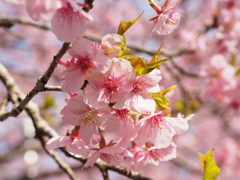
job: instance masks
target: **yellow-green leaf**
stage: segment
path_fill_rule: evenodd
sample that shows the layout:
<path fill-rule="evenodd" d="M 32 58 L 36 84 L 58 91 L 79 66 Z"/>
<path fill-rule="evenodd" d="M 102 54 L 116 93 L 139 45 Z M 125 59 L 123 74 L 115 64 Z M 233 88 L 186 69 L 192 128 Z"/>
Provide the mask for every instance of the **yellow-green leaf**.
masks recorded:
<path fill-rule="evenodd" d="M 53 108 L 57 107 L 57 105 L 54 100 L 54 99 L 51 94 L 52 93 L 46 93 L 45 96 L 45 98 L 43 102 L 40 107 L 40 110 L 45 110 L 49 108 Z"/>
<path fill-rule="evenodd" d="M 169 92 L 176 88 L 177 86 L 178 85 L 174 85 L 165 90 L 161 90 L 161 92 L 164 96 L 165 95 Z"/>
<path fill-rule="evenodd" d="M 214 158 L 212 154 L 212 151 L 215 149 L 212 149 L 208 151 L 207 154 L 204 154 L 198 153 L 202 166 L 203 170 L 203 180 L 215 180 L 220 172 L 220 168 L 218 167 Z"/>
<path fill-rule="evenodd" d="M 170 109 L 170 103 L 169 99 L 164 96 L 163 94 L 159 93 L 150 93 L 150 94 L 155 101 L 157 105 L 157 107 L 161 109 L 162 110 L 166 109 Z"/>
<path fill-rule="evenodd" d="M 137 21 L 141 16 L 143 13 L 144 12 L 142 12 L 139 17 L 131 21 L 120 21 L 120 25 L 119 25 L 117 34 L 122 35 Z"/>
<path fill-rule="evenodd" d="M 237 67 L 237 59 L 236 54 L 233 53 L 231 56 L 230 64 L 235 67 Z"/>
<path fill-rule="evenodd" d="M 235 73 L 236 76 L 239 76 L 240 74 L 240 68 L 238 68 Z"/>
<path fill-rule="evenodd" d="M 121 58 L 128 60 L 131 64 L 134 69 L 142 68 L 146 68 L 146 63 L 144 58 L 142 57 L 140 57 L 132 55 L 123 55 L 125 56 L 121 56 Z"/>

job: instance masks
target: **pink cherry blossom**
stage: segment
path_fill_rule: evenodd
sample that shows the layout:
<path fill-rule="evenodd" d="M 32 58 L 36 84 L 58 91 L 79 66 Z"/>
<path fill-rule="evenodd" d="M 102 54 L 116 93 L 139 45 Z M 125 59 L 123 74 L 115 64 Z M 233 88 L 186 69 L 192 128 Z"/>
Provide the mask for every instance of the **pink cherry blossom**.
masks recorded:
<path fill-rule="evenodd" d="M 99 149 L 95 149 L 96 152 L 91 155 L 88 159 L 84 166 L 85 168 L 91 166 L 93 166 L 96 161 L 100 158 L 100 160 L 104 163 L 111 165 L 115 165 L 120 164 L 121 160 L 122 162 L 125 155 L 126 157 L 131 155 L 131 153 L 130 153 L 125 149 L 116 145 L 116 143 L 114 143 L 111 141 L 107 144 L 101 140 L 100 145 L 99 144 L 100 148 Z"/>
<path fill-rule="evenodd" d="M 187 121 L 193 117 L 193 115 L 188 116 L 187 118 L 183 118 L 179 113 L 177 117 L 178 118 L 175 118 L 164 116 L 162 112 L 160 112 L 151 115 L 140 120 L 137 125 L 137 130 L 139 127 L 139 130 L 137 138 L 140 145 L 142 145 L 149 141 L 159 148 L 165 148 L 169 146 L 172 142 L 172 139 L 175 134 L 181 134 L 187 131 L 189 127 Z"/>
<path fill-rule="evenodd" d="M 136 131 L 135 126 L 133 122 L 133 118 L 132 120 L 131 115 L 132 115 L 128 109 L 116 110 L 118 109 L 112 109 L 116 112 L 113 115 L 117 117 L 119 117 L 117 118 L 121 121 L 122 125 L 122 128 L 118 129 L 117 132 L 118 135 L 123 138 L 131 138 L 135 136 L 136 135 Z"/>
<path fill-rule="evenodd" d="M 204 99 L 208 99 L 214 97 L 218 100 L 224 102 L 229 102 L 230 100 L 229 95 L 226 95 L 237 86 L 237 81 L 235 77 L 235 68 L 228 63 L 223 55 L 219 54 L 216 54 L 211 57 L 210 61 L 210 65 L 204 69 L 201 73 L 201 74 L 205 79 L 207 83 L 207 87 L 204 90 L 202 95 Z"/>
<path fill-rule="evenodd" d="M 110 69 L 107 73 L 103 74 L 97 73 L 99 74 L 94 74 L 90 75 L 88 79 L 89 83 L 86 88 L 84 99 L 84 102 L 96 108 L 101 108 L 105 107 L 110 103 L 112 95 L 116 93 L 120 92 L 124 90 L 131 89 L 131 84 L 134 79 L 135 75 L 135 72 L 129 61 L 119 58 L 113 58 L 112 61 L 112 65 Z"/>
<path fill-rule="evenodd" d="M 62 7 L 57 10 L 51 22 L 52 26 L 52 30 L 53 32 L 57 37 L 60 41 L 73 42 L 74 42 L 80 39 L 84 34 L 86 30 L 86 26 L 85 21 L 88 20 L 92 20 L 92 17 L 81 9 L 77 3 L 73 0 L 64 0 L 66 1 L 61 1 L 62 3 Z"/>
<path fill-rule="evenodd" d="M 123 44 L 123 37 L 121 35 L 115 34 L 108 34 L 106 35 L 102 38 L 101 45 L 105 47 L 106 51 L 105 53 L 110 57 L 112 58 L 118 55 L 119 55 L 121 48 Z"/>
<path fill-rule="evenodd" d="M 150 27 L 143 40 L 143 44 L 149 39 L 154 31 L 155 31 L 160 35 L 165 35 L 170 34 L 172 33 L 174 29 L 176 29 L 179 23 L 181 15 L 180 13 L 181 11 L 180 9 L 176 9 L 176 7 L 180 4 L 181 0 L 166 0 L 166 1 L 163 7 L 161 8 L 154 3 L 153 0 L 151 0 L 150 3 L 150 4 L 157 13 L 158 15 L 150 19 L 150 21 L 153 21 L 153 23 Z"/>
<path fill-rule="evenodd" d="M 73 133 L 69 133 L 71 134 L 68 136 L 60 136 L 54 137 L 49 140 L 46 145 L 46 148 L 49 150 L 55 149 L 61 147 L 66 147 L 66 150 L 70 153 L 75 156 L 81 156 L 86 157 L 88 156 L 90 151 L 89 150 L 85 143 L 83 142 L 79 136 L 79 127 L 78 127 L 73 130 Z"/>
<path fill-rule="evenodd" d="M 80 90 L 83 84 L 88 72 L 92 71 L 105 72 L 110 68 L 111 64 L 111 59 L 110 59 L 104 54 L 104 50 L 100 49 L 98 50 L 94 50 L 88 41 L 88 40 L 81 38 L 80 40 L 73 44 L 72 48 L 69 51 L 70 55 L 73 56 L 73 57 L 70 62 L 66 62 L 60 61 L 59 63 L 65 66 L 67 68 L 66 69 L 62 74 L 64 82 L 62 86 L 62 91 L 67 92 L 72 92 Z"/>
<path fill-rule="evenodd" d="M 174 158 L 176 158 L 176 145 L 173 141 L 168 147 L 159 149 L 155 146 L 151 146 L 150 144 L 146 144 L 148 145 L 141 147 L 143 148 L 137 147 L 139 146 L 133 148 L 132 153 L 134 154 L 133 158 L 129 161 L 127 168 L 128 173 L 129 172 L 132 165 L 137 170 L 138 170 L 142 169 L 146 164 L 150 163 L 156 166 L 160 165 L 159 164 L 159 162 L 168 161 Z"/>
<path fill-rule="evenodd" d="M 54 15 L 58 8 L 61 8 L 61 5 L 60 0 L 25 0 L 26 9 L 29 15 L 33 20 L 37 21 L 41 19 L 45 20 L 46 21 L 50 21 Z"/>
<path fill-rule="evenodd" d="M 112 98 L 112 102 L 117 102 L 114 106 L 114 108 L 118 109 L 122 109 L 129 108 L 134 111 L 136 111 L 142 114 L 151 113 L 155 111 L 156 104 L 152 97 L 147 93 L 152 92 L 159 92 L 160 88 L 158 84 L 161 79 L 162 79 L 160 70 L 158 70 L 154 69 L 154 70 L 147 74 L 141 76 L 135 77 L 137 78 L 133 81 L 130 92 L 129 90 L 121 91 L 123 92 L 113 94 Z"/>
<path fill-rule="evenodd" d="M 64 107 L 61 111 L 62 116 L 62 120 L 72 125 L 76 126 L 80 126 L 79 134 L 82 140 L 86 143 L 90 143 L 95 144 L 99 142 L 102 135 L 98 132 L 98 128 L 108 132 L 113 132 L 117 130 L 119 128 L 121 128 L 121 122 L 115 117 L 110 113 L 110 109 L 108 108 L 101 109 L 97 110 L 93 108 L 92 108 L 83 102 L 83 97 L 82 95 L 78 95 L 73 97 L 68 101 L 67 106 Z"/>

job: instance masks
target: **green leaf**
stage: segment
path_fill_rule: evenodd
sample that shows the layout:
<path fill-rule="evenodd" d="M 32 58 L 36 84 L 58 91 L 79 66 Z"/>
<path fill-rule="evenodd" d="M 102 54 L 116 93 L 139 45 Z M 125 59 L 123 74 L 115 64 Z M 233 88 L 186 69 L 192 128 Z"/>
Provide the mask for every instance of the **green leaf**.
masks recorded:
<path fill-rule="evenodd" d="M 169 92 L 176 88 L 177 86 L 178 85 L 174 85 L 165 90 L 161 90 L 161 92 L 164 96 L 165 95 Z"/>
<path fill-rule="evenodd" d="M 235 73 L 236 76 L 239 76 L 240 74 L 240 68 L 238 68 Z"/>
<path fill-rule="evenodd" d="M 121 58 L 128 60 L 131 64 L 134 69 L 142 68 L 146 68 L 146 62 L 144 58 L 142 57 L 140 57 L 132 55 L 123 55 L 125 56 L 121 56 Z"/>
<path fill-rule="evenodd" d="M 157 107 L 161 109 L 162 110 L 166 109 L 170 109 L 170 103 L 169 99 L 164 96 L 163 94 L 159 93 L 150 93 L 150 94 L 155 101 L 157 105 Z"/>
<path fill-rule="evenodd" d="M 236 54 L 232 53 L 230 63 L 233 67 L 237 67 L 237 59 Z"/>
<path fill-rule="evenodd" d="M 167 61 L 168 59 L 169 61 L 169 58 L 160 60 L 158 57 L 158 61 L 156 61 L 151 63 L 151 60 L 147 65 L 147 67 L 150 68 L 154 68 L 163 63 Z"/>
<path fill-rule="evenodd" d="M 131 21 L 120 21 L 120 25 L 119 25 L 117 34 L 122 35 L 137 21 L 141 16 L 143 13 L 144 12 L 142 12 L 139 17 Z"/>
<path fill-rule="evenodd" d="M 40 107 L 40 110 L 45 110 L 49 108 L 53 108 L 57 107 L 57 105 L 54 100 L 54 99 L 51 94 L 52 93 L 46 93 L 45 98 L 43 102 Z"/>
<path fill-rule="evenodd" d="M 212 151 L 215 149 L 212 149 L 208 151 L 207 154 L 204 154 L 198 153 L 202 166 L 203 170 L 203 180 L 215 180 L 220 172 L 220 168 L 218 167 L 214 158 L 212 155 Z"/>

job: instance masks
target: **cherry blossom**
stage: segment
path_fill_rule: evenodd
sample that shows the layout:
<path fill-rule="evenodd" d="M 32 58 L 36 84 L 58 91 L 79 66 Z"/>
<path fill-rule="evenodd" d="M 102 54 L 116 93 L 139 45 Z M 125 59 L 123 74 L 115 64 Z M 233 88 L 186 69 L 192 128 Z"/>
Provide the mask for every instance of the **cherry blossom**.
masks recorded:
<path fill-rule="evenodd" d="M 117 102 L 114 106 L 114 108 L 118 109 L 122 109 L 129 108 L 134 111 L 138 112 L 142 114 L 148 113 L 152 113 L 155 111 L 156 105 L 155 101 L 153 99 L 148 93 L 151 92 L 159 92 L 160 88 L 158 84 L 161 79 L 162 79 L 160 70 L 158 70 L 154 69 L 154 70 L 147 74 L 141 76 L 137 76 L 133 82 L 131 86 L 131 90 L 128 89 L 124 91 L 117 93 L 113 94 L 112 98 L 112 102 Z"/>
<path fill-rule="evenodd" d="M 90 44 L 86 39 L 81 38 L 80 40 L 73 44 L 72 48 L 69 50 L 69 54 L 73 57 L 69 62 L 60 61 L 59 63 L 65 66 L 67 70 L 63 71 L 62 75 L 64 82 L 62 86 L 62 90 L 65 92 L 72 92 L 80 90 L 88 73 L 95 70 L 96 71 L 104 73 L 105 72 L 110 68 L 111 64 L 111 59 L 109 59 L 106 55 L 105 57 L 104 50 L 102 49 L 94 50 Z"/>
<path fill-rule="evenodd" d="M 175 118 L 164 116 L 162 112 L 158 112 L 160 113 L 155 113 L 143 118 L 138 122 L 137 127 L 139 130 L 137 138 L 140 146 L 141 145 L 142 145 L 149 141 L 159 148 L 165 148 L 169 146 L 172 142 L 172 140 L 175 134 L 181 134 L 187 131 L 189 127 L 188 123 L 186 122 L 189 120 L 194 116 L 192 115 L 191 115 L 185 118 L 182 117 L 181 114 L 178 114 L 177 118 Z"/>
<path fill-rule="evenodd" d="M 123 148 L 118 146 L 112 141 L 110 141 L 107 145 L 104 139 L 102 137 L 102 139 L 99 146 L 101 147 L 99 148 L 94 149 L 95 151 L 88 159 L 84 166 L 85 168 L 91 166 L 100 158 L 101 161 L 107 164 L 112 165 L 116 165 L 123 161 L 124 156 L 129 157 L 127 156 L 131 156 L 131 153 L 127 152 L 126 149 Z"/>
<path fill-rule="evenodd" d="M 86 26 L 85 21 L 88 20 L 92 20 L 92 17 L 81 9 L 77 3 L 73 0 L 64 0 L 66 1 L 61 1 L 62 5 L 62 7 L 58 9 L 53 17 L 51 22 L 52 26 L 52 30 L 53 32 L 57 37 L 60 41 L 73 42 L 74 42 L 80 39 L 84 34 L 86 30 Z"/>
<path fill-rule="evenodd" d="M 65 106 L 61 111 L 62 116 L 63 114 L 62 120 L 72 125 L 76 126 L 80 126 L 79 134 L 82 140 L 86 143 L 90 143 L 95 144 L 99 142 L 101 137 L 101 134 L 99 133 L 97 128 L 99 128 L 103 130 L 109 132 L 113 132 L 117 130 L 115 129 L 121 128 L 121 123 L 118 119 L 118 118 L 111 115 L 110 110 L 108 107 L 102 109 L 96 110 L 96 109 L 89 106 L 83 102 L 83 97 L 82 95 L 78 95 L 73 97 L 68 101 L 67 106 Z"/>
<path fill-rule="evenodd" d="M 139 146 L 135 145 L 134 149 L 130 150 L 133 154 L 134 155 L 129 162 L 127 167 L 127 171 L 129 172 L 132 165 L 137 170 L 138 170 L 142 169 L 146 164 L 150 163 L 157 166 L 159 165 L 159 162 L 162 162 L 170 160 L 174 158 L 176 158 L 176 145 L 173 141 L 168 147 L 159 149 L 159 148 L 155 146 L 151 146 L 149 143 L 145 143 L 147 144 L 141 148 Z"/>
<path fill-rule="evenodd" d="M 129 61 L 126 60 L 121 58 L 113 58 L 112 61 L 112 65 L 110 69 L 107 73 L 103 74 L 97 73 L 99 74 L 93 73 L 88 76 L 88 78 L 89 84 L 87 85 L 84 98 L 85 103 L 86 103 L 96 108 L 101 108 L 105 107 L 110 103 L 112 95 L 126 90 L 130 90 L 131 88 L 131 84 L 134 79 L 135 75 L 135 72 Z"/>
<path fill-rule="evenodd" d="M 46 21 L 50 21 L 59 7 L 60 9 L 62 5 L 61 4 L 60 0 L 25 0 L 26 9 L 29 15 L 33 20 L 38 21 L 41 19 L 45 20 Z"/>
<path fill-rule="evenodd" d="M 60 136 L 54 137 L 49 140 L 46 145 L 46 148 L 49 150 L 55 149 L 59 147 L 66 147 L 66 150 L 70 153 L 75 156 L 81 156 L 86 157 L 88 156 L 90 151 L 89 150 L 85 143 L 83 142 L 79 136 L 79 127 L 75 127 L 73 131 L 69 133 L 69 136 Z"/>
<path fill-rule="evenodd" d="M 121 48 L 123 44 L 123 37 L 121 35 L 115 34 L 109 34 L 105 35 L 102 39 L 101 44 L 104 48 L 105 46 L 106 51 L 107 52 L 105 52 L 107 56 L 112 57 L 112 58 L 118 55 L 119 55 Z"/>
<path fill-rule="evenodd" d="M 182 11 L 180 9 L 176 9 L 176 7 L 180 4 L 181 0 L 166 0 L 164 5 L 160 8 L 157 4 L 155 4 L 153 0 L 150 0 L 149 2 L 152 7 L 157 13 L 158 15 L 151 18 L 150 21 L 153 21 L 153 24 L 151 25 L 144 38 L 142 44 L 146 44 L 145 43 L 151 36 L 154 31 L 155 31 L 160 35 L 165 35 L 170 34 L 172 33 L 174 29 L 176 29 L 179 23 Z"/>

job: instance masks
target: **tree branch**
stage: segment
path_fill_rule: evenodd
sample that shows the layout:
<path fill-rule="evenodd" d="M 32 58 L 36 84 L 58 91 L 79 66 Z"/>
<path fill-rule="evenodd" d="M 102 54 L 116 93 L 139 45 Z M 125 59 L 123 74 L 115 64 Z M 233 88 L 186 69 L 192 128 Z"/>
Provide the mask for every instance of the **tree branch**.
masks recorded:
<path fill-rule="evenodd" d="M 4 17 L 0 16 L 0 26 L 7 27 L 9 28 L 10 25 L 10 27 L 17 23 L 21 24 L 35 27 L 40 28 L 46 30 L 51 30 L 51 27 L 43 24 L 35 23 L 31 21 L 27 20 L 23 18 L 13 17 Z M 184 43 L 181 47 L 176 49 L 172 51 L 165 51 L 161 54 L 167 57 L 173 57 L 178 56 L 184 54 L 194 53 L 195 52 L 191 50 L 187 50 L 188 47 L 190 42 Z M 143 52 L 147 54 L 152 55 L 156 54 L 156 50 L 149 49 L 144 47 L 133 44 L 127 44 L 128 47 L 132 50 L 139 52 Z M 86 34 L 84 37 L 91 40 L 96 41 L 101 41 L 102 37 L 91 34 Z M 90 1 L 89 3 L 91 4 L 91 1 L 94 2 L 91 0 Z"/>
<path fill-rule="evenodd" d="M 67 173 L 69 177 L 73 180 L 77 180 L 70 166 L 59 159 L 57 155 L 54 151 L 48 151 L 45 147 L 45 143 L 43 137 L 45 135 L 46 135 L 51 138 L 51 137 L 58 136 L 58 135 L 48 124 L 41 116 L 37 105 L 29 100 L 29 103 L 24 107 L 27 113 L 30 117 L 31 118 L 35 128 L 36 132 L 36 136 L 40 141 L 42 145 L 42 146 L 49 155 L 53 157 L 61 169 Z M 6 86 L 9 93 L 9 94 L 12 93 L 11 89 L 15 89 L 14 93 L 18 96 L 19 101 L 21 101 L 23 97 L 25 97 L 24 93 L 19 89 L 15 83 L 14 79 L 10 76 L 4 66 L 0 63 L 0 77 L 4 77 L 4 84 L 6 84 L 9 86 Z"/>
<path fill-rule="evenodd" d="M 44 91 L 62 91 L 61 88 L 61 86 L 55 86 L 45 85 L 43 89 L 41 90 Z"/>
<path fill-rule="evenodd" d="M 8 17 L 0 16 L 0 26 L 8 28 L 10 28 L 16 24 L 21 24 L 35 27 L 40 28 L 46 30 L 51 30 L 51 27 L 47 25 L 43 24 L 36 23 L 23 18 L 15 17 Z"/>
<path fill-rule="evenodd" d="M 36 130 L 37 138 L 39 138 L 39 134 L 41 138 L 45 135 L 49 137 L 50 138 L 54 137 L 58 135 L 55 130 L 51 128 L 47 122 L 41 117 L 38 106 L 34 103 L 32 101 L 28 101 L 30 102 L 25 106 L 25 110 L 32 120 L 33 123 Z M 17 95 L 20 102 L 22 100 L 21 99 L 25 97 L 24 93 L 20 90 L 13 79 L 8 73 L 5 67 L 0 63 L 0 77 L 4 77 L 3 83 L 8 85 L 7 87 L 6 85 L 8 92 L 9 90 L 9 94 L 11 93 L 10 89 L 15 89 L 14 93 L 15 93 L 16 97 Z M 105 170 L 111 170 L 130 178 L 134 179 L 135 180 L 150 180 L 150 178 L 142 176 L 139 173 L 132 171 L 128 174 L 126 169 L 123 167 L 117 166 L 113 166 L 105 165 Z M 73 158 L 76 159 L 82 163 L 84 163 L 88 160 L 85 158 L 77 158 L 68 153 L 64 148 L 61 148 L 62 152 L 68 156 Z M 99 168 L 102 173 L 102 168 L 103 164 L 101 163 L 95 163 L 95 166 Z M 68 171 L 65 167 L 66 165 L 67 164 L 59 165 L 61 167 L 66 169 L 62 169 L 68 173 Z M 43 146 L 45 149 L 45 144 L 42 143 L 43 139 L 40 139 Z M 104 177 L 107 177 L 107 174 L 104 174 Z M 52 157 L 56 156 L 53 153 Z M 57 164 L 58 163 L 60 161 L 56 160 Z M 71 173 L 67 175 L 71 176 Z"/>
<path fill-rule="evenodd" d="M 57 54 L 57 55 L 54 56 L 52 61 L 46 72 L 39 78 L 38 79 L 38 80 L 35 87 L 29 92 L 25 98 L 21 100 L 20 104 L 12 108 L 12 111 L 0 114 L 0 120 L 2 121 L 7 118 L 11 116 L 17 117 L 15 116 L 17 116 L 23 111 L 25 107 L 32 98 L 37 94 L 42 91 L 43 91 L 44 88 L 51 76 L 57 66 L 57 61 L 59 61 L 66 52 L 70 46 L 70 43 L 64 43 L 63 45 Z M 0 77 L 3 81 L 3 83 L 6 84 L 4 81 L 4 79 L 5 78 L 1 78 L 1 74 Z M 0 72 L 2 71 L 1 68 L 3 66 L 0 66 Z"/>

